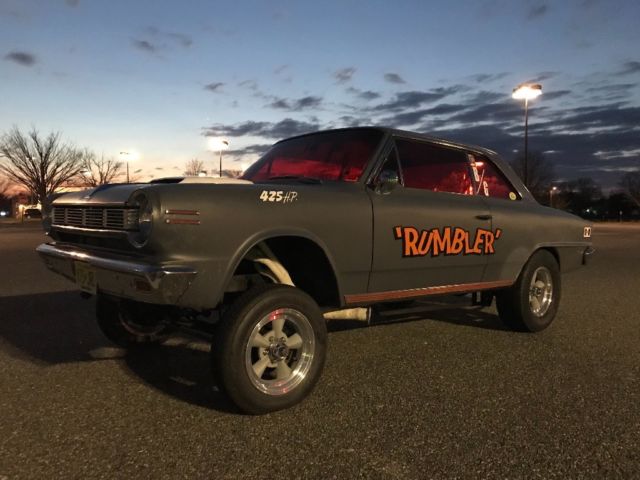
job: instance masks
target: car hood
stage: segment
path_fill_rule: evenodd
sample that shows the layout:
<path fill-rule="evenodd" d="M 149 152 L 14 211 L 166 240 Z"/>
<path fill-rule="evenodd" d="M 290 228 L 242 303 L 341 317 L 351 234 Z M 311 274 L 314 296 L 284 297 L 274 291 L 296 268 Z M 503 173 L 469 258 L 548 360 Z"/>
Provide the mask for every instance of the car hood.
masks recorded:
<path fill-rule="evenodd" d="M 131 197 L 133 193 L 137 191 L 157 188 L 167 184 L 202 184 L 239 185 L 252 184 L 252 182 L 245 180 L 226 178 L 213 178 L 185 177 L 187 178 L 175 177 L 177 178 L 161 179 L 153 183 L 109 184 L 103 185 L 85 190 L 63 194 L 54 200 L 53 206 L 76 205 L 125 205 Z"/>

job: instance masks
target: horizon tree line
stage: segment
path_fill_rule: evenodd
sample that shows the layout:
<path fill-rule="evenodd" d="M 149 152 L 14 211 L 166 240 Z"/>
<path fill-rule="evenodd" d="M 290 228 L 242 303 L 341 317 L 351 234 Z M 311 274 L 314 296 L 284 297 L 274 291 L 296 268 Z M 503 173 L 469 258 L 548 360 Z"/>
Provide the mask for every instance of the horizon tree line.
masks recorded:
<path fill-rule="evenodd" d="M 60 132 L 53 132 L 43 136 L 34 126 L 26 134 L 14 126 L 10 131 L 0 137 L 0 197 L 6 197 L 13 184 L 25 188 L 47 210 L 50 196 L 63 186 L 93 187 L 118 181 L 124 174 L 122 162 L 103 155 L 99 157 L 89 149 L 81 149 L 70 143 L 64 143 Z M 580 215 L 589 214 L 590 205 L 602 205 L 604 198 L 601 188 L 592 178 L 585 177 L 561 183 L 556 182 L 553 164 L 540 152 L 529 153 L 527 164 L 527 187 L 539 203 L 552 206 L 571 211 Z M 620 209 L 640 209 L 640 169 L 623 173 L 618 184 L 621 190 L 612 192 L 609 196 Z M 186 161 L 184 176 L 198 176 L 204 169 L 204 163 L 196 158 Z M 524 155 L 518 155 L 510 163 L 520 178 L 524 178 Z M 557 189 L 555 194 L 549 193 L 554 185 Z"/>

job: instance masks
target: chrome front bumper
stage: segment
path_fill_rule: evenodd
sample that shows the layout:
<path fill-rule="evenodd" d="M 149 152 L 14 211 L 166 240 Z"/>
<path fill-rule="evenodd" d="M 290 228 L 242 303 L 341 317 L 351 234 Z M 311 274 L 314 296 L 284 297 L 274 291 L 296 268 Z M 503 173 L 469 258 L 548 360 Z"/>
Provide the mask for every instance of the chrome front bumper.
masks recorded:
<path fill-rule="evenodd" d="M 153 265 L 130 260 L 123 257 L 100 255 L 64 245 L 50 244 L 43 244 L 35 248 L 48 268 L 74 282 L 77 281 L 76 269 L 78 264 L 82 264 L 82 269 L 90 268 L 94 275 L 96 291 L 148 303 L 178 305 L 180 299 L 189 287 L 198 273 L 193 267 L 174 265 Z"/>

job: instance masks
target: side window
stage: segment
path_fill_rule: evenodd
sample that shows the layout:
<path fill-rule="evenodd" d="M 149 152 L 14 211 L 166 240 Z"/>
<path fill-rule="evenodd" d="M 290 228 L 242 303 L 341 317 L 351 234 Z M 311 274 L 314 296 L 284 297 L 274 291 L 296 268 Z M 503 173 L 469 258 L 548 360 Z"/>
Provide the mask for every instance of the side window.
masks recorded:
<path fill-rule="evenodd" d="M 470 176 L 469 162 L 465 154 L 460 151 L 431 144 L 398 139 L 396 140 L 405 187 L 422 189 L 437 192 L 444 192 L 460 194 L 473 194 L 473 187 Z"/>
<path fill-rule="evenodd" d="M 470 154 L 471 164 L 476 183 L 476 194 L 497 198 L 516 200 L 520 198 L 516 191 L 511 184 L 502 173 L 491 161 L 484 157 Z"/>
<path fill-rule="evenodd" d="M 393 148 L 389 153 L 386 158 L 381 169 L 378 174 L 379 175 L 386 171 L 395 173 L 399 179 L 399 183 L 402 184 L 402 177 L 399 165 L 398 156 L 396 148 Z"/>

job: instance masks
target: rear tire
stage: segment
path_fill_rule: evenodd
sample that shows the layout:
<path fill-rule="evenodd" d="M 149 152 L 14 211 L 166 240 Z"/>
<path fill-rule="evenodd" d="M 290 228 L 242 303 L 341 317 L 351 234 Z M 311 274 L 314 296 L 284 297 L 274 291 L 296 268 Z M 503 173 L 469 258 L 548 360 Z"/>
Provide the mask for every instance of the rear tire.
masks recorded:
<path fill-rule="evenodd" d="M 244 413 L 261 414 L 288 408 L 300 402 L 311 392 L 321 375 L 326 355 L 327 333 L 325 321 L 315 301 L 303 291 L 290 286 L 269 284 L 255 287 L 242 294 L 224 315 L 213 338 L 211 357 L 214 374 L 221 388 Z"/>
<path fill-rule="evenodd" d="M 496 293 L 496 302 L 499 316 L 506 324 L 519 331 L 537 332 L 545 329 L 551 324 L 556 315 L 561 295 L 561 279 L 559 266 L 555 257 L 549 252 L 545 250 L 539 250 L 531 256 L 514 285 L 508 289 Z"/>
<path fill-rule="evenodd" d="M 163 308 L 159 306 L 126 300 L 122 300 L 102 295 L 98 295 L 96 303 L 96 311 L 97 323 L 103 334 L 116 345 L 127 348 L 160 343 L 169 336 L 169 323 Z"/>

